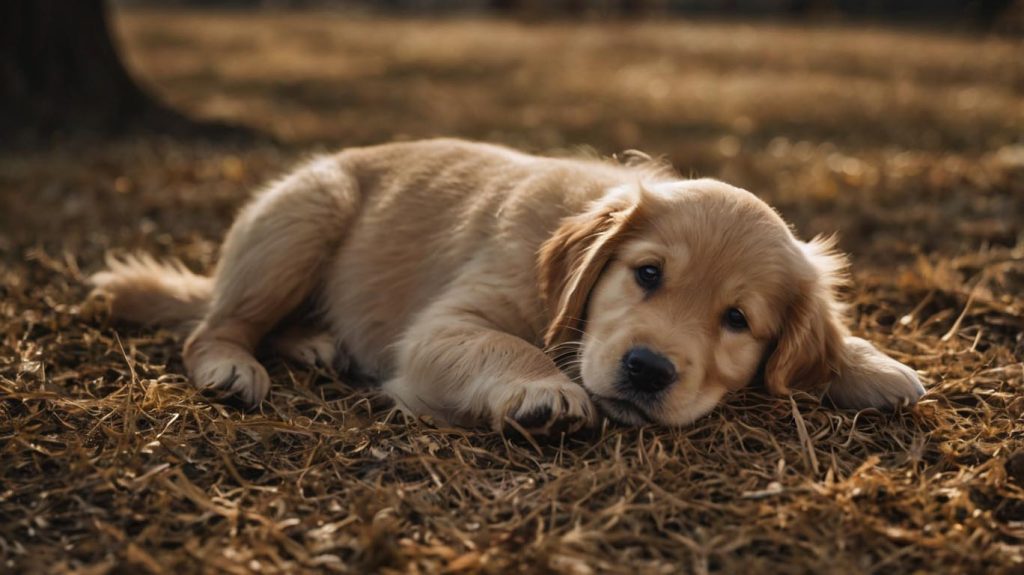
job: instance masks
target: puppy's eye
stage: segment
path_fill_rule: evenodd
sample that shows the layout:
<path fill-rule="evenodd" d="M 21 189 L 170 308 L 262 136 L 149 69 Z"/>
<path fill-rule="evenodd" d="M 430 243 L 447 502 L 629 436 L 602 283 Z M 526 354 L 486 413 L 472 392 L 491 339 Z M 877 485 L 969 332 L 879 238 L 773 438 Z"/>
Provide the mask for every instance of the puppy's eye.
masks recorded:
<path fill-rule="evenodd" d="M 654 265 L 646 265 L 636 268 L 635 273 L 636 282 L 644 289 L 648 291 L 656 289 L 660 283 L 662 275 L 661 269 Z"/>
<path fill-rule="evenodd" d="M 749 326 L 746 318 L 742 310 L 735 308 L 728 308 L 723 316 L 723 324 L 729 329 L 735 331 L 745 331 L 749 329 Z"/>

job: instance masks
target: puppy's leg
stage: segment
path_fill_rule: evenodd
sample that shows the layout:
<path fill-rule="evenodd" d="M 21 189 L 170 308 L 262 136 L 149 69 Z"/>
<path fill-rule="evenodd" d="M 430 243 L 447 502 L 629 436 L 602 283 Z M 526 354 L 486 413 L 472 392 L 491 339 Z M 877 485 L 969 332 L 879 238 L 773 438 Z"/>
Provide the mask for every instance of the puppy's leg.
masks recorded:
<path fill-rule="evenodd" d="M 859 409 L 871 407 L 883 408 L 896 406 L 902 403 L 914 403 L 926 392 L 918 376 L 913 369 L 889 357 L 875 348 L 872 344 L 860 338 L 848 336 L 844 338 L 844 349 L 840 359 L 839 373 L 828 389 L 828 394 L 838 407 Z"/>
<path fill-rule="evenodd" d="M 465 290 L 450 295 L 433 304 L 404 335 L 397 348 L 397 375 L 384 384 L 384 388 L 402 408 L 415 414 L 429 414 L 457 425 L 473 425 L 484 423 L 499 431 L 509 429 L 509 419 L 533 434 L 546 435 L 564 431 L 570 433 L 594 422 L 596 411 L 583 387 L 573 382 L 534 344 L 503 329 L 495 322 L 495 302 L 476 300 Z M 500 320 L 507 327 L 511 322 Z"/>
<path fill-rule="evenodd" d="M 288 359 L 314 368 L 319 367 L 324 367 L 343 372 L 347 368 L 348 363 L 346 355 L 340 352 L 340 343 L 328 330 L 297 326 L 290 326 L 282 330 L 275 329 L 274 333 L 268 337 L 269 348 L 276 353 Z"/>
<path fill-rule="evenodd" d="M 266 395 L 270 386 L 269 375 L 253 356 L 253 351 L 263 336 L 277 323 L 306 299 L 320 280 L 323 269 L 333 255 L 356 208 L 355 184 L 332 158 L 322 158 L 304 167 L 256 198 L 245 208 L 231 228 L 222 247 L 222 256 L 214 277 L 213 299 L 202 322 L 187 340 L 184 351 L 185 365 L 194 383 L 201 388 L 218 390 L 238 395 L 249 405 L 257 405 Z"/>

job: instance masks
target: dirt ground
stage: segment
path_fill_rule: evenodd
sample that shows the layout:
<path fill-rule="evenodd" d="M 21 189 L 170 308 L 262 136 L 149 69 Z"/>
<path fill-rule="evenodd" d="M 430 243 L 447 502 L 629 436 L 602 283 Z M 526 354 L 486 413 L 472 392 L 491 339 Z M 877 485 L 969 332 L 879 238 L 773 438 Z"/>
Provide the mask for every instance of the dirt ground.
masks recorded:
<path fill-rule="evenodd" d="M 1018 40 L 879 28 L 700 22 L 533 24 L 472 19 L 387 19 L 337 14 L 131 12 L 117 20 L 134 72 L 173 106 L 196 117 L 229 120 L 265 130 L 277 139 L 223 145 L 143 136 L 113 141 L 60 138 L 41 148 L 5 150 L 0 160 L 0 573 L 216 572 L 575 573 L 995 573 L 1024 571 L 1024 45 Z M 455 135 L 501 142 L 534 151 L 639 149 L 669 159 L 683 175 L 715 176 L 752 190 L 774 204 L 804 237 L 837 230 L 853 261 L 853 330 L 921 372 L 929 392 L 918 406 L 893 413 L 836 411 L 803 394 L 787 400 L 745 390 L 692 426 L 680 429 L 603 427 L 595 436 L 536 446 L 484 432 L 405 422 L 370 390 L 275 359 L 273 397 L 253 413 L 207 401 L 187 386 L 174 333 L 112 325 L 82 307 L 87 275 L 101 267 L 104 252 L 144 249 L 208 271 L 231 215 L 255 188 L 317 150 L 434 135 Z"/>

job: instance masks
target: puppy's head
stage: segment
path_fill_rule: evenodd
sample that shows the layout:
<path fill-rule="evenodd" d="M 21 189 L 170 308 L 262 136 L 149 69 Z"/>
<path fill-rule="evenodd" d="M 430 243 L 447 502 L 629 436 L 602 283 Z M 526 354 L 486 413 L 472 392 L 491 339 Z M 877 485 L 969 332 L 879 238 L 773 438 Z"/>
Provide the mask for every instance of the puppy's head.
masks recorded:
<path fill-rule="evenodd" d="M 833 398 L 841 405 L 860 407 L 886 405 L 918 397 L 923 390 L 912 371 L 845 332 L 834 291 L 844 264 L 827 241 L 800 242 L 773 209 L 750 193 L 714 180 L 696 180 L 627 187 L 612 192 L 583 214 L 567 219 L 540 251 L 541 286 L 552 315 L 545 342 L 551 353 L 579 372 L 583 384 L 608 415 L 627 423 L 687 424 L 711 410 L 727 392 L 746 386 L 762 369 L 766 386 L 773 394 L 833 383 Z"/>

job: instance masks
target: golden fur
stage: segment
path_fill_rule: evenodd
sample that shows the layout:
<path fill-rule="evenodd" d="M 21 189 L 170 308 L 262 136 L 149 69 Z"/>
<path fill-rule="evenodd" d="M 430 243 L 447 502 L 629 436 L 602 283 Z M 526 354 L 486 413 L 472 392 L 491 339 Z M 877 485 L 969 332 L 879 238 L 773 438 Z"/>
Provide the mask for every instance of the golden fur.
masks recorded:
<path fill-rule="evenodd" d="M 770 392 L 827 385 L 834 402 L 847 407 L 882 407 L 915 400 L 924 392 L 915 373 L 847 332 L 834 291 L 844 264 L 826 241 L 800 242 L 772 209 L 750 193 L 713 180 L 682 180 L 643 161 L 621 166 L 595 160 L 539 158 L 496 146 L 452 140 L 434 140 L 354 149 L 314 160 L 256 196 L 238 217 L 223 243 L 221 260 L 211 279 L 195 275 L 178 265 L 161 265 L 146 257 L 114 260 L 91 280 L 118 319 L 158 323 L 197 322 L 184 346 L 185 365 L 195 385 L 234 393 L 254 405 L 271 389 L 269 375 L 253 354 L 265 339 L 290 358 L 357 369 L 383 382 L 383 388 L 407 412 L 432 415 L 457 425 L 523 426 L 533 432 L 575 429 L 596 419 L 595 402 L 618 421 L 685 424 L 708 412 L 726 393 L 750 383 L 761 370 Z M 639 346 L 654 351 L 674 366 L 672 384 L 658 393 L 634 393 L 624 381 L 624 357 Z M 644 290 L 634 277 L 640 266 L 655 266 L 664 277 L 656 289 Z M 723 311 L 741 309 L 750 328 L 736 330 L 723 324 Z M 298 308 L 314 311 L 297 317 Z"/>

